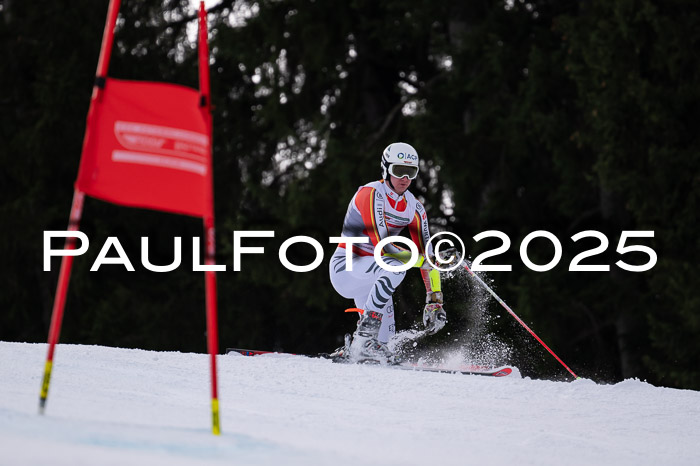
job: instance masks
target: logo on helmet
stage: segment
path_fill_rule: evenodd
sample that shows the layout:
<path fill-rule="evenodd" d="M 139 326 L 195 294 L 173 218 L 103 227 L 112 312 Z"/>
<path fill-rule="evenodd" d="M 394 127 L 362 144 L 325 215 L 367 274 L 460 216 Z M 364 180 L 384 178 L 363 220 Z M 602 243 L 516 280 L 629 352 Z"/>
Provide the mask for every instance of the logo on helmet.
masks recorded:
<path fill-rule="evenodd" d="M 417 155 L 413 154 L 400 152 L 400 153 L 397 154 L 397 158 L 400 160 L 405 160 L 403 159 L 412 160 L 416 160 L 418 159 Z"/>

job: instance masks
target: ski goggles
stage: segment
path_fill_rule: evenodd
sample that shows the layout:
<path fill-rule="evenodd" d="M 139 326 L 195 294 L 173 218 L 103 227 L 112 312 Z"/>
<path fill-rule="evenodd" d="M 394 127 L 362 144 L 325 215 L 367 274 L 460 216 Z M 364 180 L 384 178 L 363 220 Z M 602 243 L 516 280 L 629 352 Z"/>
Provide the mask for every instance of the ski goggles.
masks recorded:
<path fill-rule="evenodd" d="M 389 166 L 388 173 L 395 177 L 400 178 L 407 177 L 412 180 L 416 178 L 418 171 L 419 170 L 417 166 L 405 165 L 397 164 L 393 164 Z"/>

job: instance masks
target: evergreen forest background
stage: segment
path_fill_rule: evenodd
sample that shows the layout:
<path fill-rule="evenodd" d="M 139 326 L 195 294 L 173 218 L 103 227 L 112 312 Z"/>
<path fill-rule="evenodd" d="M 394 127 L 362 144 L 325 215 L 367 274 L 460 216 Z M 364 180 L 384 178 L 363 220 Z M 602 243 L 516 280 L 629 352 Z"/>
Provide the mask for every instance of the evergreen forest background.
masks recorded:
<path fill-rule="evenodd" d="M 474 242 L 473 235 L 488 230 L 502 230 L 512 241 L 509 251 L 485 263 L 513 265 L 512 272 L 490 272 L 484 276 L 497 292 L 580 376 L 607 383 L 635 376 L 664 386 L 700 389 L 700 255 L 698 221 L 700 186 L 700 4 L 692 0 L 470 1 L 374 0 L 225 0 L 210 7 L 211 73 L 214 113 L 214 165 L 218 263 L 228 267 L 219 277 L 220 349 L 232 346 L 309 353 L 332 350 L 354 326 L 354 318 L 342 311 L 351 304 L 333 292 L 326 267 L 334 247 L 326 239 L 339 234 L 346 208 L 357 187 L 380 177 L 379 160 L 384 146 L 397 140 L 413 144 L 422 158 L 421 173 L 411 189 L 426 204 L 433 231 L 446 230 L 460 235 L 472 256 L 501 245 L 495 238 Z M 56 258 L 49 273 L 42 270 L 43 230 L 66 230 L 108 1 L 35 2 L 0 0 L 0 258 L 0 340 L 46 342 L 59 265 Z M 61 341 L 160 350 L 206 352 L 203 275 L 190 271 L 191 237 L 202 235 L 201 220 L 158 212 L 126 208 L 87 198 L 81 228 L 91 240 L 91 249 L 74 263 Z M 111 77 L 171 82 L 198 87 L 194 11 L 187 0 L 122 1 L 110 69 Z M 479 352 L 498 347 L 526 376 L 564 380 L 568 375 L 518 324 L 462 274 L 444 278 L 449 327 L 422 345 Z M 562 242 L 563 258 L 553 270 L 539 274 L 524 266 L 517 251 L 523 238 L 535 229 L 551 231 Z M 276 251 L 283 240 L 295 235 L 311 235 L 325 246 L 324 264 L 310 273 L 290 273 L 279 262 Z M 659 261 L 651 271 L 633 274 L 613 265 L 620 259 L 636 265 L 647 261 L 645 254 L 615 252 L 621 233 L 628 230 L 654 230 L 654 238 L 633 241 L 655 249 Z M 419 323 L 424 291 L 418 273 L 410 274 L 395 296 L 399 328 Z M 567 267 L 575 255 L 599 245 L 593 238 L 574 242 L 570 236 L 585 230 L 601 230 L 611 241 L 606 251 L 582 263 L 611 265 L 611 272 L 570 272 Z M 232 234 L 233 230 L 275 230 L 275 238 L 245 243 L 266 247 L 266 254 L 243 257 L 243 272 L 232 272 Z M 117 236 L 137 269 L 133 273 L 115 265 L 88 272 L 107 236 Z M 151 262 L 165 265 L 173 260 L 173 236 L 183 236 L 183 266 L 167 275 L 148 272 L 140 264 L 140 236 L 151 238 Z M 535 263 L 546 264 L 553 256 L 551 243 L 541 239 L 530 244 L 529 256 Z M 289 260 L 307 264 L 314 258 L 311 247 L 292 247 Z"/>

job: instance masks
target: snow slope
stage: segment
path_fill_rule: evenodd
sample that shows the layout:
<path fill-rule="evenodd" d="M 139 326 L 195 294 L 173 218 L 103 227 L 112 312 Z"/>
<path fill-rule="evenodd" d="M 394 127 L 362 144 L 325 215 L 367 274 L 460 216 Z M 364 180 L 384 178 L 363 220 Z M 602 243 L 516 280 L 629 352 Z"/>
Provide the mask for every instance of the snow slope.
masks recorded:
<path fill-rule="evenodd" d="M 589 380 L 554 382 L 507 377 L 503 378 L 409 372 L 378 367 L 338 365 L 328 361 L 281 355 L 255 356 L 225 355 L 219 357 L 222 436 L 211 435 L 208 360 L 204 354 L 166 353 L 92 346 L 58 345 L 45 417 L 37 414 L 38 397 L 47 345 L 0 342 L 0 465 L 122 465 L 243 464 L 247 465 L 330 464 L 336 465 L 593 464 L 700 464 L 700 392 L 660 388 L 632 379 L 613 385 L 598 385 Z"/>

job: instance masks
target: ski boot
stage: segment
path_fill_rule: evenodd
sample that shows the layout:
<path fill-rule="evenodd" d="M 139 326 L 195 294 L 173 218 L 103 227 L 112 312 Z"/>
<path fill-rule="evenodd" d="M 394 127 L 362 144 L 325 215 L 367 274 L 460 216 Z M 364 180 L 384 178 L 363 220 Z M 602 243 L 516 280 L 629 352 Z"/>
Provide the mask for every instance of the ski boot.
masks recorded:
<path fill-rule="evenodd" d="M 349 346 L 349 357 L 352 362 L 361 363 L 397 364 L 396 357 L 386 344 L 378 341 L 378 335 L 381 324 L 382 314 L 374 311 L 365 311 L 362 315 L 353 337 L 352 342 Z"/>
<path fill-rule="evenodd" d="M 351 336 L 348 332 L 344 337 L 344 345 L 338 348 L 331 353 L 327 354 L 327 358 L 332 360 L 334 362 L 348 362 L 350 353 L 349 351 L 351 343 Z"/>

